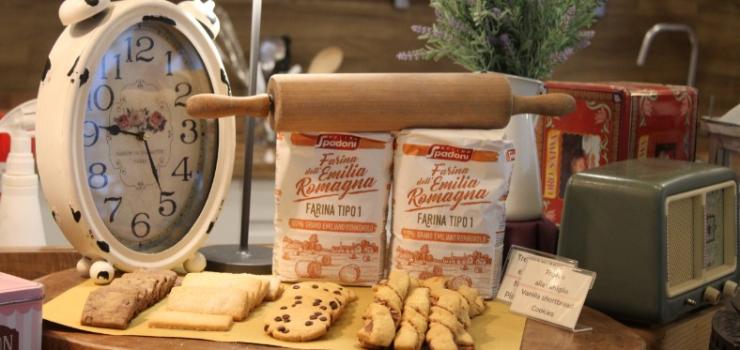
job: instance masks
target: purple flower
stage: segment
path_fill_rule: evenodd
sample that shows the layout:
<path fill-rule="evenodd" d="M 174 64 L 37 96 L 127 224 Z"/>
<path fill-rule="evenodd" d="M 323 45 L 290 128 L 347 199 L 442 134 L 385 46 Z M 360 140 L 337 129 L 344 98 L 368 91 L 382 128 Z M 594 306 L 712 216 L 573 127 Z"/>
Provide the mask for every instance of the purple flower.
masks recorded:
<path fill-rule="evenodd" d="M 566 11 L 561 21 L 560 26 L 561 30 L 566 30 L 570 25 L 572 20 L 575 15 L 575 6 L 570 6 Z"/>
<path fill-rule="evenodd" d="M 497 41 L 500 47 L 502 47 L 505 52 L 510 55 L 514 53 L 513 43 L 512 42 L 509 35 L 506 33 L 502 33 L 504 34 L 499 35 L 497 39 Z"/>
<path fill-rule="evenodd" d="M 415 33 L 423 35 L 424 34 L 428 34 L 432 33 L 433 30 L 432 27 L 428 26 L 420 25 L 412 25 L 411 28 L 411 30 Z"/>
<path fill-rule="evenodd" d="M 498 19 L 500 19 L 502 17 L 502 13 L 503 13 L 500 8 L 494 7 L 492 10 L 493 13 L 495 18 Z"/>
<path fill-rule="evenodd" d="M 573 53 L 574 52 L 573 48 L 569 47 L 559 52 L 552 54 L 550 58 L 554 63 L 561 63 L 567 60 Z"/>
<path fill-rule="evenodd" d="M 595 31 L 591 30 L 583 30 L 578 33 L 578 41 L 575 46 L 578 49 L 582 49 L 589 46 L 591 42 L 591 40 L 594 36 L 595 35 Z"/>
<path fill-rule="evenodd" d="M 416 50 L 407 51 L 399 52 L 396 56 L 396 58 L 401 61 L 413 61 L 422 60 L 424 57 L 424 53 L 422 49 L 418 49 Z"/>

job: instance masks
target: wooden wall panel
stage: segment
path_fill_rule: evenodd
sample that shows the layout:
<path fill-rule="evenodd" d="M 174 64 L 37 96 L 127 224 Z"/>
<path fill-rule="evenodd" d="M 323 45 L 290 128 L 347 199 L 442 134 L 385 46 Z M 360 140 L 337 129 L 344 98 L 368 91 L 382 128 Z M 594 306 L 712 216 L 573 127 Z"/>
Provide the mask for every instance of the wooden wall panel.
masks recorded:
<path fill-rule="evenodd" d="M 635 63 L 644 32 L 657 22 L 677 22 L 690 24 L 695 28 L 700 42 L 699 62 L 696 80 L 700 93 L 700 114 L 708 113 L 710 97 L 714 100 L 713 115 L 719 115 L 740 102 L 740 20 L 740 0 L 610 0 L 607 5 L 606 16 L 595 25 L 597 34 L 590 46 L 556 69 L 552 78 L 559 80 L 588 81 L 622 80 L 684 84 L 687 76 L 690 46 L 685 35 L 678 33 L 663 33 L 656 38 L 644 67 L 638 67 Z M 294 61 L 307 67 L 314 54 L 324 47 L 336 45 L 344 49 L 345 57 L 341 72 L 461 71 L 459 67 L 448 61 L 436 62 L 401 62 L 394 59 L 397 52 L 422 46 L 408 27 L 413 24 L 431 24 L 435 16 L 426 1 L 414 0 L 410 8 L 405 10 L 394 9 L 390 0 L 264 0 L 262 37 L 288 34 L 293 40 Z M 0 22 L 5 30 L 0 32 L 0 95 L 31 96 L 35 94 L 39 76 L 47 54 L 62 27 L 57 18 L 58 0 L 2 0 L 0 4 Z M 250 0 L 216 0 L 219 4 L 229 11 L 243 46 L 248 48 L 251 4 Z M 270 166 L 262 164 L 259 173 L 270 175 Z M 241 173 L 241 165 L 237 164 L 237 174 Z"/>

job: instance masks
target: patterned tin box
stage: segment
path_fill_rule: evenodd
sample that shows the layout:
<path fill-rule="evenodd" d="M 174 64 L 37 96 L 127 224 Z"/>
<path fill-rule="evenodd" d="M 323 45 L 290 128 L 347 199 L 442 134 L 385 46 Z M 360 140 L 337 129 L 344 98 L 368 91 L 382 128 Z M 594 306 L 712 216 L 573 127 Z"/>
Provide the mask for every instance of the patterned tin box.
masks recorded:
<path fill-rule="evenodd" d="M 43 285 L 0 272 L 0 350 L 12 350 L 41 349 Z"/>
<path fill-rule="evenodd" d="M 616 161 L 633 158 L 658 157 L 693 161 L 695 154 L 695 135 L 697 119 L 697 90 L 690 87 L 653 84 L 618 82 L 614 83 L 584 83 L 551 81 L 544 84 L 548 92 L 562 92 L 570 94 L 576 99 L 576 110 L 569 115 L 561 117 L 543 117 L 539 119 L 536 131 L 543 189 L 543 210 L 546 218 L 556 223 L 560 223 L 565 188 L 571 175 L 580 171 Z"/>

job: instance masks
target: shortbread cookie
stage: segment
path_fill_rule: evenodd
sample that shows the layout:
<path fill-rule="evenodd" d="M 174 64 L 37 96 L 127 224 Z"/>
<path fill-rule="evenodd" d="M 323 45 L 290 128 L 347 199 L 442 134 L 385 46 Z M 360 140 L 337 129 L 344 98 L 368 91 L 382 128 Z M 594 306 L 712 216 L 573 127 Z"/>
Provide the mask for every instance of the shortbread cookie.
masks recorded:
<path fill-rule="evenodd" d="M 247 293 L 240 289 L 231 287 L 190 287 L 182 286 L 173 288 L 167 300 L 166 310 L 210 314 L 230 315 L 234 321 L 241 321 L 246 317 L 249 311 L 247 308 Z"/>
<path fill-rule="evenodd" d="M 140 309 L 139 298 L 140 294 L 138 290 L 134 288 L 126 288 L 107 286 L 94 290 L 89 294 L 82 312 L 81 320 L 81 324 L 88 326 L 122 329 L 126 329 L 129 323 Z"/>
<path fill-rule="evenodd" d="M 159 310 L 150 314 L 147 319 L 149 327 L 156 328 L 177 329 L 203 331 L 228 331 L 231 327 L 233 323 L 232 317 L 228 315 L 221 315 L 197 313 L 163 310 Z"/>
<path fill-rule="evenodd" d="M 267 292 L 265 294 L 264 299 L 269 301 L 273 301 L 278 299 L 281 295 L 283 291 L 283 286 L 279 276 L 269 275 L 249 275 L 252 276 L 257 277 L 262 279 L 264 285 L 266 285 Z"/>
<path fill-rule="evenodd" d="M 191 273 L 185 276 L 182 282 L 181 286 L 186 287 L 228 288 L 237 288 L 247 292 L 247 311 L 249 311 L 261 303 L 264 290 L 262 286 L 263 280 L 248 274 L 238 274 L 211 272 L 203 272 L 199 273 Z"/>
<path fill-rule="evenodd" d="M 364 324 L 357 334 L 358 339 L 363 347 L 370 348 L 383 348 L 388 347 L 392 343 L 396 333 L 395 323 L 388 307 L 373 301 L 369 306 L 364 316 Z"/>
<path fill-rule="evenodd" d="M 283 309 L 284 305 L 272 305 L 270 309 L 265 316 L 265 322 L 264 331 L 273 338 L 280 340 L 295 342 L 302 342 L 316 339 L 327 333 L 332 323 L 332 316 L 328 310 L 322 310 L 317 307 L 307 303 L 301 303 L 289 308 Z"/>

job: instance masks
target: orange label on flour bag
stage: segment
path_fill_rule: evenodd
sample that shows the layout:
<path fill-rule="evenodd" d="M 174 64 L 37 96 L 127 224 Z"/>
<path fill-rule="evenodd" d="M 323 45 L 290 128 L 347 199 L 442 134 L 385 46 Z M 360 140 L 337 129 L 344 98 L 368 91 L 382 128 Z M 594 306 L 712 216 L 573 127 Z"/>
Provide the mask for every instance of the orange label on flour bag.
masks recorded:
<path fill-rule="evenodd" d="M 275 222 L 276 238 L 274 247 L 273 272 L 288 281 L 308 279 L 320 279 L 354 285 L 373 285 L 380 279 L 384 268 L 385 234 L 392 157 L 393 137 L 388 133 L 281 133 L 277 140 L 276 175 L 276 209 Z"/>
<path fill-rule="evenodd" d="M 511 142 L 503 139 L 503 131 L 465 130 L 433 130 L 419 129 L 402 131 L 397 135 L 394 166 L 393 212 L 391 259 L 394 268 L 407 270 L 420 279 L 441 275 L 476 287 L 484 297 L 494 297 L 498 284 L 505 225 L 505 212 L 504 201 L 507 196 L 515 152 Z"/>

